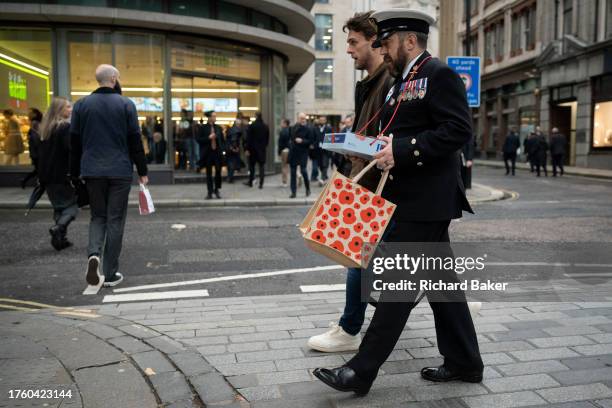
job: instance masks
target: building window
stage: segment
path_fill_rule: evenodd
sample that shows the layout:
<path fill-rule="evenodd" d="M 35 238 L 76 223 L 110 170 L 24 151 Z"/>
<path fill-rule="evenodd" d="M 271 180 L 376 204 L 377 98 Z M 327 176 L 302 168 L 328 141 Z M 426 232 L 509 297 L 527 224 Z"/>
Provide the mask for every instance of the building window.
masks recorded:
<path fill-rule="evenodd" d="M 326 14 L 315 14 L 315 24 L 316 28 L 315 35 L 315 49 L 319 51 L 331 51 L 333 48 L 333 44 L 332 40 L 333 34 L 333 20 L 332 15 Z"/>
<path fill-rule="evenodd" d="M 504 51 L 505 47 L 504 46 L 505 38 L 504 25 L 505 24 L 501 23 L 496 25 L 495 36 L 495 56 L 497 63 L 503 59 Z"/>
<path fill-rule="evenodd" d="M 594 127 L 593 148 L 612 148 L 612 101 L 607 101 L 605 102 L 601 102 L 595 103 L 594 110 Z"/>
<path fill-rule="evenodd" d="M 488 28 L 485 32 L 485 65 L 490 65 L 493 61 L 493 48 L 494 36 L 494 32 L 495 31 L 490 28 Z"/>
<path fill-rule="evenodd" d="M 491 25 L 485 30 L 485 65 L 486 65 L 503 60 L 504 48 L 504 26 L 503 22 L 499 22 Z"/>
<path fill-rule="evenodd" d="M 223 1 L 218 1 L 217 7 L 218 19 L 232 22 L 240 24 L 247 24 L 247 10 L 245 7 L 235 4 Z"/>
<path fill-rule="evenodd" d="M 157 12 L 163 12 L 162 4 L 162 0 L 115 0 L 116 4 L 116 7 L 121 8 L 137 9 L 139 10 Z"/>
<path fill-rule="evenodd" d="M 522 51 L 521 46 L 521 15 L 517 14 L 512 15 L 511 29 L 512 33 L 511 34 L 511 56 L 519 55 Z"/>
<path fill-rule="evenodd" d="M 572 34 L 573 32 L 572 26 L 573 10 L 573 0 L 563 0 L 563 34 Z"/>
<path fill-rule="evenodd" d="M 174 14 L 192 16 L 192 17 L 209 18 L 211 17 L 210 4 L 210 0 L 200 0 L 196 2 L 192 1 L 178 0 L 173 0 L 170 4 L 170 13 Z"/>
<path fill-rule="evenodd" d="M 8 113 L 0 114 L 0 166 L 7 165 L 27 165 L 31 164 L 29 152 L 28 133 L 31 124 L 28 118 L 28 112 L 30 108 L 35 108 L 44 113 L 48 106 L 52 90 L 50 78 L 52 78 L 51 63 L 51 33 L 47 30 L 23 29 L 0 29 L 0 96 L 0 110 Z"/>
<path fill-rule="evenodd" d="M 252 11 L 251 18 L 252 25 L 256 27 L 268 30 L 272 30 L 273 26 L 272 19 L 273 18 L 267 15 L 256 11 Z"/>
<path fill-rule="evenodd" d="M 315 63 L 315 99 L 331 99 L 333 96 L 332 84 L 333 82 L 333 59 L 317 59 Z"/>
<path fill-rule="evenodd" d="M 478 54 L 478 36 L 476 35 L 471 35 L 470 38 L 470 56 L 477 56 Z M 463 54 L 467 56 L 468 56 L 466 42 L 464 38 L 463 45 Z"/>
<path fill-rule="evenodd" d="M 536 11 L 535 6 L 526 10 L 522 17 L 523 23 L 523 34 L 522 38 L 521 47 L 529 51 L 535 48 L 536 15 Z"/>

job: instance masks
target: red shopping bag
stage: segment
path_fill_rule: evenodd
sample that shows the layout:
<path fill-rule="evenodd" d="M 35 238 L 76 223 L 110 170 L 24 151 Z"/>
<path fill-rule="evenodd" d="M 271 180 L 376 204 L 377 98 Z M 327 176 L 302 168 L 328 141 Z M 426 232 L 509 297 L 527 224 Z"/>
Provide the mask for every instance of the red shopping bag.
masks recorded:
<path fill-rule="evenodd" d="M 370 191 L 357 183 L 369 169 L 376 165 L 375 159 L 369 164 L 356 176 L 352 180 L 342 175 L 336 171 L 299 227 L 308 247 L 314 251 L 323 255 L 344 266 L 350 267 L 365 268 L 369 264 L 371 254 L 380 240 L 395 210 L 396 205 L 386 200 L 380 195 L 388 176 L 388 171 L 384 172 L 375 192 Z"/>
<path fill-rule="evenodd" d="M 139 188 L 140 188 L 139 195 L 139 209 L 140 215 L 147 215 L 155 212 L 154 204 L 148 189 L 144 184 L 140 183 Z"/>

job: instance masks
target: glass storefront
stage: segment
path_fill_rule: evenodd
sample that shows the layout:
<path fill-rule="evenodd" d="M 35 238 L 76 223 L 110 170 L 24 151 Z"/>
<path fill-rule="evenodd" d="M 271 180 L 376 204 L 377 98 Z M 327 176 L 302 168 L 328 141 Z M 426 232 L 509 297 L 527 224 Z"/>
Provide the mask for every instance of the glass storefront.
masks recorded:
<path fill-rule="evenodd" d="M 44 112 L 48 107 L 52 91 L 52 77 L 51 34 L 50 30 L 44 30 L 0 29 L 0 107 L 4 113 L 0 117 L 0 165 L 27 165 L 31 163 L 29 155 L 29 145 L 27 136 L 30 125 L 28 118 L 28 112 L 32 107 Z"/>
<path fill-rule="evenodd" d="M 593 148 L 612 148 L 612 101 L 608 101 L 606 102 L 600 102 L 595 104 L 594 109 L 594 127 Z"/>

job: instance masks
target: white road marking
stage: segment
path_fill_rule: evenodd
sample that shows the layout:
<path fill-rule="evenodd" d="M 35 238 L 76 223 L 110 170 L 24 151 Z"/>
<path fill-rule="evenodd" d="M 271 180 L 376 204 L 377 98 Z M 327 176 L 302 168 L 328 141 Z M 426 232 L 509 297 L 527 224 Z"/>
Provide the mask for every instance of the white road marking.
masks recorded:
<path fill-rule="evenodd" d="M 136 301 L 170 299 L 189 298 L 200 297 L 208 297 L 210 293 L 206 290 L 187 290 L 185 291 L 152 292 L 117 295 L 106 295 L 103 300 L 103 303 Z"/>
<path fill-rule="evenodd" d="M 345 269 L 345 267 L 340 265 L 330 265 L 326 266 L 322 266 L 274 271 L 237 275 L 225 276 L 213 278 L 185 281 L 165 283 L 145 285 L 115 289 L 113 292 L 117 293 L 130 292 L 134 291 L 184 286 L 238 280 L 250 279 L 264 277 L 302 273 L 320 271 Z"/>
<path fill-rule="evenodd" d="M 564 274 L 565 277 L 572 278 L 595 278 L 599 277 L 602 278 L 612 278 L 612 273 L 570 273 L 568 274 Z"/>
<path fill-rule="evenodd" d="M 577 267 L 585 267 L 604 268 L 612 268 L 612 264 L 589 264 L 577 263 L 573 265 Z"/>
<path fill-rule="evenodd" d="M 186 228 L 186 225 L 182 224 L 173 224 L 171 227 L 172 229 L 181 230 Z"/>
<path fill-rule="evenodd" d="M 347 285 L 343 284 L 328 284 L 326 285 L 300 285 L 300 289 L 303 293 L 320 292 L 341 291 L 345 291 Z"/>
<path fill-rule="evenodd" d="M 88 284 L 82 294 L 85 295 L 96 295 L 99 291 L 102 286 L 101 284 L 95 286 L 89 285 Z"/>

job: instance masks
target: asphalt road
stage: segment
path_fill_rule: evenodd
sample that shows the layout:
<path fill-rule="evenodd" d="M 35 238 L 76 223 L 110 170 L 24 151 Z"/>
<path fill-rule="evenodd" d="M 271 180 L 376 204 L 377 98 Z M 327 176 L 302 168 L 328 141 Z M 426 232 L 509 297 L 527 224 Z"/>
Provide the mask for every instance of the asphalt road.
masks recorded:
<path fill-rule="evenodd" d="M 306 207 L 263 207 L 255 208 L 162 209 L 152 216 L 139 216 L 136 209 L 130 209 L 119 270 L 127 277 L 119 288 L 241 275 L 252 273 L 331 265 L 330 261 L 309 251 L 305 246 L 296 227 L 307 211 Z M 534 243 L 533 248 L 543 242 L 558 244 L 577 242 L 587 248 L 598 244 L 596 253 L 612 247 L 612 181 L 566 176 L 562 178 L 538 178 L 520 170 L 515 177 L 503 176 L 503 169 L 476 168 L 474 182 L 518 193 L 518 197 L 506 200 L 481 204 L 475 207 L 476 215 L 469 215 L 451 224 L 451 241 L 502 241 L 508 243 L 510 251 L 514 242 L 526 241 Z M 34 301 L 64 306 L 100 304 L 106 295 L 114 294 L 110 289 L 103 289 L 96 295 L 83 295 L 86 258 L 88 212 L 84 210 L 70 228 L 69 236 L 75 246 L 58 254 L 49 244 L 50 210 L 37 210 L 24 218 L 23 211 L 0 210 L 0 234 L 2 241 L 0 252 L 0 297 Z M 300 293 L 300 285 L 343 284 L 345 277 L 344 271 L 337 269 L 182 286 L 172 286 L 144 291 L 207 289 L 212 297 L 223 297 L 274 294 Z"/>

